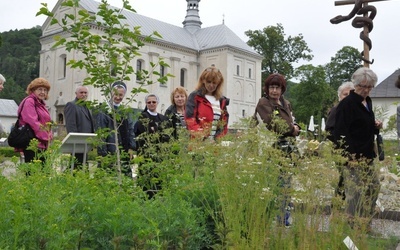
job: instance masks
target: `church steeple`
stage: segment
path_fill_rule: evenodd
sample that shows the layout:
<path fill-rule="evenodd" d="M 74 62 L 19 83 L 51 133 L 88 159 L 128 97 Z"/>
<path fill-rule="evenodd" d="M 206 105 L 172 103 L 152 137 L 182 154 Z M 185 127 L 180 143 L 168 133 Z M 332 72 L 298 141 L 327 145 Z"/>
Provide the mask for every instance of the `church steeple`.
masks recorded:
<path fill-rule="evenodd" d="M 200 0 L 186 0 L 187 2 L 187 13 L 184 21 L 183 22 L 184 28 L 188 30 L 191 33 L 193 33 L 202 28 L 201 27 L 202 22 L 200 21 L 199 10 L 199 8 L 198 10 Z"/>

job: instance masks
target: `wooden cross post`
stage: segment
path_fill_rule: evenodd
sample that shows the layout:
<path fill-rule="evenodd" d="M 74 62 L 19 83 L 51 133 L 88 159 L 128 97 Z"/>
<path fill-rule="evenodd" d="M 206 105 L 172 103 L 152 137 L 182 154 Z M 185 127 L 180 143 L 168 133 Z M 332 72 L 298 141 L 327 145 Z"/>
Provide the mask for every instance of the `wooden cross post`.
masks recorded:
<path fill-rule="evenodd" d="M 369 60 L 370 56 L 369 54 L 370 48 L 371 45 L 368 45 L 364 40 L 363 45 L 363 56 L 364 66 L 369 68 L 369 66 L 373 61 L 372 62 Z M 335 1 L 335 6 L 337 6 L 355 4 L 359 1 L 357 0 L 342 0 L 340 1 Z M 389 0 L 361 0 L 362 4 L 362 8 L 367 7 L 369 2 L 374 2 L 387 1 Z M 367 24 L 366 23 L 363 27 L 363 32 L 365 37 L 368 38 L 369 36 L 369 29 Z M 367 18 L 368 16 L 368 12 L 366 12 L 362 15 Z M 347 20 L 352 18 L 353 17 L 346 19 L 343 20 Z M 354 16 L 356 13 L 351 14 Z"/>

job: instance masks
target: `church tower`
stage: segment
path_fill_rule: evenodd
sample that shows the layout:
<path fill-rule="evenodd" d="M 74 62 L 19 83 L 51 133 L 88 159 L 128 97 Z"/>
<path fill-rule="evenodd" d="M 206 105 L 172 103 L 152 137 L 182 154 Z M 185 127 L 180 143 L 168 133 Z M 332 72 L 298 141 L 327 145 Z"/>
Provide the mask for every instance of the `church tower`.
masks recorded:
<path fill-rule="evenodd" d="M 199 10 L 199 4 L 200 0 L 186 0 L 187 2 L 187 13 L 184 21 L 183 22 L 184 28 L 193 34 L 194 33 L 198 30 L 202 28 L 201 27 L 202 22 L 200 21 Z"/>

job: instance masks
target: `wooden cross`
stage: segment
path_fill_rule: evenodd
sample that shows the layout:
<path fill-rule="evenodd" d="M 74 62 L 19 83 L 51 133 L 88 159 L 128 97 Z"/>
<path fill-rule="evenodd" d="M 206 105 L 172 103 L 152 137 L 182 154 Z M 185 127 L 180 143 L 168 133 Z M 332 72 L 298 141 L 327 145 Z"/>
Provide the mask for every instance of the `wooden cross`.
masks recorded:
<path fill-rule="evenodd" d="M 340 1 L 335 1 L 335 6 L 346 5 L 354 4 L 355 6 L 351 13 L 347 16 L 338 16 L 332 19 L 331 18 L 331 23 L 336 24 L 337 24 L 343 21 L 346 21 L 353 18 L 357 13 L 360 9 L 367 7 L 369 2 L 389 1 L 387 0 L 342 0 Z M 369 40 L 369 43 L 364 40 L 363 45 L 362 60 L 364 61 L 364 65 L 365 67 L 369 67 L 369 65 L 373 63 L 373 59 L 371 62 L 369 59 L 370 58 L 369 53 L 370 50 L 372 45 L 371 44 L 369 37 L 370 28 L 369 28 L 368 24 L 364 24 L 362 33 L 364 37 L 368 40 Z M 368 18 L 368 12 L 363 13 L 363 18 Z M 371 20 L 371 26 L 372 24 L 372 18 Z M 371 28 L 372 30 L 372 25 Z"/>

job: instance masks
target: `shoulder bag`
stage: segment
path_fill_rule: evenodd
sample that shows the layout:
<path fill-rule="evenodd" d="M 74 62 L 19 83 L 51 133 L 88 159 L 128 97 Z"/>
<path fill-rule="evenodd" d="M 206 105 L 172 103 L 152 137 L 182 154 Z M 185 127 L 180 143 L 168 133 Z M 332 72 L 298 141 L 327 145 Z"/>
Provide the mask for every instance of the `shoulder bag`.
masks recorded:
<path fill-rule="evenodd" d="M 27 124 L 20 126 L 19 122 L 21 115 L 19 112 L 18 117 L 18 118 L 15 124 L 8 137 L 7 142 L 8 140 L 8 145 L 15 148 L 20 148 L 24 149 L 28 147 L 30 142 L 33 138 L 36 138 L 35 134 L 31 127 Z M 21 110 L 22 112 L 23 107 L 24 106 L 22 106 Z M 21 105 L 25 105 L 25 100 L 24 103 Z"/>

